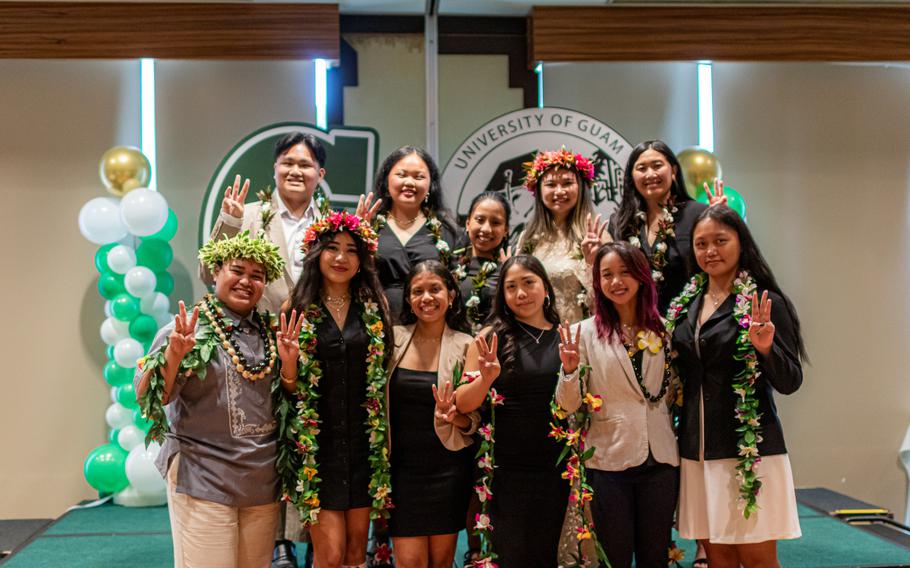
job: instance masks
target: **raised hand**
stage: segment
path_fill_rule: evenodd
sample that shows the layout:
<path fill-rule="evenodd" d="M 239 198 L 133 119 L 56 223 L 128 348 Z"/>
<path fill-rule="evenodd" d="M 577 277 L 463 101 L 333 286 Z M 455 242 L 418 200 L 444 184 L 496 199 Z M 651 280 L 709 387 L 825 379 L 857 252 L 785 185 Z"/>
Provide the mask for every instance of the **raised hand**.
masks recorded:
<path fill-rule="evenodd" d="M 775 333 L 775 327 L 771 319 L 771 314 L 772 300 L 769 299 L 767 289 L 762 295 L 759 302 L 757 290 L 752 297 L 752 306 L 751 321 L 749 329 L 749 337 L 750 341 L 756 350 L 763 355 L 767 355 L 770 353 Z"/>
<path fill-rule="evenodd" d="M 367 196 L 361 195 L 359 199 L 355 214 L 369 224 L 376 214 L 378 212 L 382 202 L 380 199 L 373 203 L 375 193 L 371 192 L 366 195 Z"/>
<path fill-rule="evenodd" d="M 478 350 L 478 359 L 479 369 L 482 379 L 488 383 L 492 383 L 499 376 L 501 369 L 497 356 L 498 338 L 494 331 L 489 346 L 482 334 L 474 339 Z"/>
<path fill-rule="evenodd" d="M 240 182 L 241 176 L 237 175 L 232 186 L 228 186 L 225 192 L 221 210 L 225 213 L 233 217 L 243 217 L 244 205 L 249 189 L 250 181 L 247 177 L 241 188 Z"/>
<path fill-rule="evenodd" d="M 169 336 L 167 349 L 171 351 L 174 356 L 181 359 L 193 349 L 196 343 L 195 334 L 195 329 L 199 313 L 199 307 L 195 305 L 191 318 L 188 314 L 184 302 L 180 300 L 178 313 L 175 317 L 175 325 L 174 329 Z"/>
<path fill-rule="evenodd" d="M 510 244 L 509 246 L 500 249 L 499 260 L 500 264 L 504 263 L 507 259 L 508 260 L 513 254 L 512 248 Z"/>
<path fill-rule="evenodd" d="M 610 220 L 605 220 L 601 221 L 603 215 L 599 214 L 594 219 L 589 212 L 586 218 L 586 231 L 585 236 L 581 243 L 582 253 L 587 264 L 593 265 L 594 260 L 596 253 L 603 241 L 603 236 Z"/>
<path fill-rule="evenodd" d="M 436 404 L 434 412 L 435 417 L 449 423 L 453 423 L 458 415 L 458 412 L 455 403 L 455 393 L 451 381 L 446 381 L 443 386 L 440 393 L 434 383 L 431 387 Z"/>
<path fill-rule="evenodd" d="M 299 336 L 305 316 L 301 313 L 299 318 L 296 309 L 291 312 L 289 319 L 283 311 L 280 315 L 280 325 L 279 330 L 276 334 L 277 351 L 283 367 L 291 367 L 296 369 L 297 360 L 299 356 Z M 286 373 L 286 375 L 291 375 L 291 373 Z"/>
<path fill-rule="evenodd" d="M 724 193 L 724 182 L 719 178 L 715 178 L 714 183 L 714 191 L 712 192 L 706 181 L 704 184 L 704 188 L 709 200 L 709 206 L 727 204 L 728 200 L 727 196 Z"/>
<path fill-rule="evenodd" d="M 565 323 L 559 325 L 560 343 L 559 352 L 564 374 L 572 374 L 577 368 L 580 361 L 579 350 L 580 324 L 576 326 L 575 336 L 573 340 L 572 328 L 568 321 L 563 322 Z"/>

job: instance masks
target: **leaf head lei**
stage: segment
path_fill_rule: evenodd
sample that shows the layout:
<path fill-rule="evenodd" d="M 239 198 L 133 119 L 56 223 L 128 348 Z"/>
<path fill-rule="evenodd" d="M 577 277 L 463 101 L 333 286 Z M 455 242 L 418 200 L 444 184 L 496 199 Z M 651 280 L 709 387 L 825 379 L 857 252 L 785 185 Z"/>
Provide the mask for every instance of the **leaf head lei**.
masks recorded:
<path fill-rule="evenodd" d="M 754 278 L 746 271 L 740 271 L 732 283 L 731 293 L 735 295 L 733 313 L 738 329 L 734 359 L 744 363 L 742 369 L 734 376 L 732 385 L 736 398 L 735 415 L 739 424 L 737 445 L 738 453 L 736 470 L 740 482 L 739 499 L 743 516 L 747 519 L 758 510 L 757 496 L 762 484 L 756 470 L 761 460 L 758 447 L 762 440 L 761 413 L 757 412 L 759 406 L 755 384 L 761 373 L 756 352 L 749 338 L 749 329 L 751 322 L 751 301 L 757 289 Z M 686 313 L 692 302 L 704 289 L 707 283 L 707 276 L 700 272 L 686 285 L 681 294 L 672 301 L 668 309 L 666 326 L 671 334 L 682 315 Z"/>
<path fill-rule="evenodd" d="M 262 265 L 266 273 L 266 284 L 281 277 L 285 264 L 280 254 L 278 246 L 263 238 L 251 237 L 249 231 L 244 231 L 232 237 L 225 236 L 221 239 L 212 239 L 205 243 L 199 251 L 198 257 L 201 262 L 213 272 L 225 263 L 234 259 L 241 259 L 248 260 Z"/>

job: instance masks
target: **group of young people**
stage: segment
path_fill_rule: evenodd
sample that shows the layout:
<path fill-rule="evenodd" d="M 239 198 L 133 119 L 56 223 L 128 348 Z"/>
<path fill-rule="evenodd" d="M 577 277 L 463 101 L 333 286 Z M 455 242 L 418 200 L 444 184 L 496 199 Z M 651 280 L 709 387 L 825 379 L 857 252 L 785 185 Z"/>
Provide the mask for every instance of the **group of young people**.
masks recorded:
<path fill-rule="evenodd" d="M 713 568 L 777 566 L 776 541 L 800 536 L 790 464 L 772 393 L 792 394 L 801 384 L 805 351 L 795 308 L 779 287 L 744 221 L 724 203 L 722 182 L 708 189 L 711 206 L 690 199 L 677 158 L 661 140 L 645 141 L 634 149 L 625 170 L 621 204 L 608 221 L 595 214 L 590 200 L 595 167 L 583 156 L 564 149 L 539 152 L 526 168 L 525 187 L 534 194 L 535 210 L 523 233 L 510 245 L 510 202 L 499 192 L 483 192 L 473 199 L 462 229 L 444 205 L 439 169 L 424 149 L 406 146 L 390 154 L 377 173 L 373 194 L 361 199 L 355 214 L 319 206 L 313 192 L 325 173 L 325 151 L 314 137 L 294 132 L 278 141 L 275 152 L 275 190 L 246 205 L 249 182 L 228 186 L 212 239 L 200 250 L 201 276 L 215 288 L 190 311 L 182 304 L 174 322 L 160 331 L 134 379 L 143 411 L 155 424 L 150 433 L 164 442 L 157 464 L 168 482 L 176 566 L 269 566 L 282 498 L 309 532 L 316 568 L 366 566 L 370 519 L 386 520 L 397 567 L 452 567 L 458 532 L 468 528 L 472 566 L 513 568 L 599 565 L 665 567 L 674 521 L 682 537 L 700 541 Z M 375 551 L 374 560 L 388 561 L 387 552 Z"/>

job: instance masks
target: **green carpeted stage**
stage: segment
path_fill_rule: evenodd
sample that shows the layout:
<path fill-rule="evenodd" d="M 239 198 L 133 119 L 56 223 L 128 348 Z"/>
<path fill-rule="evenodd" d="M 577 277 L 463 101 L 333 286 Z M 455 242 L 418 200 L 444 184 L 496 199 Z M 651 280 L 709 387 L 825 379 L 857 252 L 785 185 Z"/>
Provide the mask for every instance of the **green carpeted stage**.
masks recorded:
<path fill-rule="evenodd" d="M 150 568 L 172 566 L 172 549 L 167 509 L 163 507 L 147 508 L 127 508 L 106 504 L 98 507 L 70 511 L 32 538 L 26 545 L 0 564 L 4 568 L 21 568 L 80 567 L 103 568 L 111 567 Z M 799 508 L 803 537 L 795 541 L 784 541 L 779 544 L 780 564 L 787 568 L 874 567 L 910 566 L 910 549 L 801 503 Z M 681 565 L 689 567 L 694 556 L 694 542 L 677 540 L 677 544 L 686 551 L 686 559 Z M 463 532 L 456 558 L 461 559 L 466 546 Z M 303 554 L 300 549 L 300 560 L 302 565 Z"/>

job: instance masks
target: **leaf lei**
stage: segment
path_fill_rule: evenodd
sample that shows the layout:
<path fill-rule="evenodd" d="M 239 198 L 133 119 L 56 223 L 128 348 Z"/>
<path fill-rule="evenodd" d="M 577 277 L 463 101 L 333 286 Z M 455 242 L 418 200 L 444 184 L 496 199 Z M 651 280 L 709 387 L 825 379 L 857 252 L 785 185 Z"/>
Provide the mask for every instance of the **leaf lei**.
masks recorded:
<path fill-rule="evenodd" d="M 260 232 L 263 238 L 268 238 L 268 228 L 276 213 L 272 208 L 272 198 L 274 190 L 271 186 L 268 186 L 264 189 L 259 191 L 256 195 L 260 202 L 260 224 L 261 228 Z"/>
<path fill-rule="evenodd" d="M 565 459 L 566 469 L 561 476 L 570 483 L 569 508 L 578 520 L 577 535 L 577 551 L 571 555 L 575 563 L 564 568 L 580 568 L 590 566 L 590 561 L 583 552 L 582 541 L 592 540 L 595 547 L 597 558 L 604 566 L 610 567 L 610 563 L 596 535 L 593 523 L 588 521 L 584 513 L 585 505 L 593 499 L 593 490 L 587 482 L 587 468 L 584 463 L 592 457 L 596 448 L 585 448 L 586 437 L 594 413 L 600 411 L 603 404 L 602 396 L 587 392 L 585 377 L 590 370 L 590 365 L 579 365 L 579 385 L 582 397 L 582 405 L 573 413 L 569 413 L 558 404 L 555 394 L 550 404 L 552 419 L 550 437 L 558 441 L 565 441 L 565 445 L 556 463 L 562 463 Z"/>
<path fill-rule="evenodd" d="M 755 383 L 761 374 L 755 349 L 749 338 L 751 300 L 756 291 L 756 283 L 748 271 L 740 271 L 734 279 L 731 292 L 736 295 L 733 316 L 739 329 L 736 341 L 737 350 L 734 359 L 745 363 L 743 369 L 736 374 L 733 380 L 733 390 L 737 397 L 735 414 L 740 425 L 736 430 L 738 434 L 738 462 L 736 468 L 740 482 L 739 490 L 743 516 L 747 519 L 758 510 L 757 496 L 762 484 L 755 470 L 761 461 L 757 445 L 762 441 L 761 413 L 758 412 L 759 402 L 756 396 Z M 703 291 L 708 277 L 703 273 L 698 273 L 686 286 L 680 295 L 671 302 L 667 316 L 667 330 L 671 334 L 678 320 L 687 310 L 692 301 Z"/>
<path fill-rule="evenodd" d="M 307 527 L 317 523 L 320 510 L 318 465 L 316 459 L 319 447 L 317 438 L 321 423 L 316 403 L 319 397 L 318 387 L 323 371 L 315 354 L 317 343 L 316 325 L 326 317 L 317 304 L 307 307 L 299 338 L 300 350 L 296 395 L 285 395 L 279 381 L 274 382 L 273 391 L 276 395 L 276 410 L 279 426 L 279 447 L 277 465 L 284 497 L 297 507 L 302 524 Z M 384 331 L 378 303 L 367 301 L 362 303 L 361 318 L 369 338 L 367 361 L 367 408 L 366 432 L 369 438 L 371 475 L 369 489 L 372 499 L 371 519 L 388 518 L 388 510 L 392 507 L 389 457 L 387 443 L 388 426 L 386 422 L 384 389 L 386 381 Z"/>
<path fill-rule="evenodd" d="M 671 195 L 667 203 L 662 207 L 661 216 L 658 222 L 658 227 L 650 261 L 652 268 L 652 277 L 656 283 L 660 284 L 664 279 L 662 270 L 666 265 L 667 242 L 669 237 L 675 237 L 673 214 L 678 210 Z M 647 214 L 643 211 L 638 211 L 635 217 L 637 221 L 635 234 L 629 237 L 628 243 L 643 250 L 643 248 L 639 235 L 643 226 L 647 220 Z"/>
<path fill-rule="evenodd" d="M 478 335 L 484 325 L 481 319 L 480 308 L 482 290 L 487 284 L 490 276 L 499 269 L 499 265 L 493 261 L 487 261 L 482 263 L 477 273 L 471 277 L 472 293 L 464 302 L 468 319 L 472 329 L 472 334 Z M 457 267 L 451 272 L 459 281 L 463 281 L 468 277 L 467 266 L 470 258 L 466 256 L 466 249 L 459 249 L 455 251 Z"/>
<path fill-rule="evenodd" d="M 142 416 L 151 422 L 151 426 L 146 436 L 146 447 L 152 442 L 163 443 L 169 427 L 164 410 L 163 400 L 165 387 L 163 369 L 166 363 L 165 353 L 168 345 L 168 340 L 154 353 L 148 354 L 139 360 L 138 367 L 145 373 L 150 373 L 148 389 L 140 398 L 140 409 Z M 208 310 L 200 310 L 203 315 L 198 321 L 195 333 L 196 344 L 190 352 L 186 354 L 180 362 L 177 373 L 189 378 L 194 374 L 200 381 L 205 379 L 208 365 L 216 354 L 219 347 L 222 343 L 215 330 L 216 325 L 229 333 L 233 329 L 234 323 L 228 315 L 213 319 Z M 203 299 L 195 304 L 201 308 L 206 300 L 216 307 L 221 304 L 208 293 Z"/>
<path fill-rule="evenodd" d="M 490 421 L 478 428 L 480 444 L 475 457 L 480 475 L 474 488 L 481 505 L 481 512 L 475 515 L 475 522 L 473 533 L 480 537 L 481 545 L 480 556 L 474 560 L 472 566 L 476 568 L 499 568 L 495 561 L 499 557 L 492 548 L 491 533 L 494 528 L 492 524 L 489 509 L 493 494 L 491 489 L 493 483 L 495 463 L 495 408 L 504 404 L 505 399 L 492 387 L 486 397 L 490 410 Z M 480 377 L 480 371 L 464 372 L 462 384 L 468 384 Z"/>

